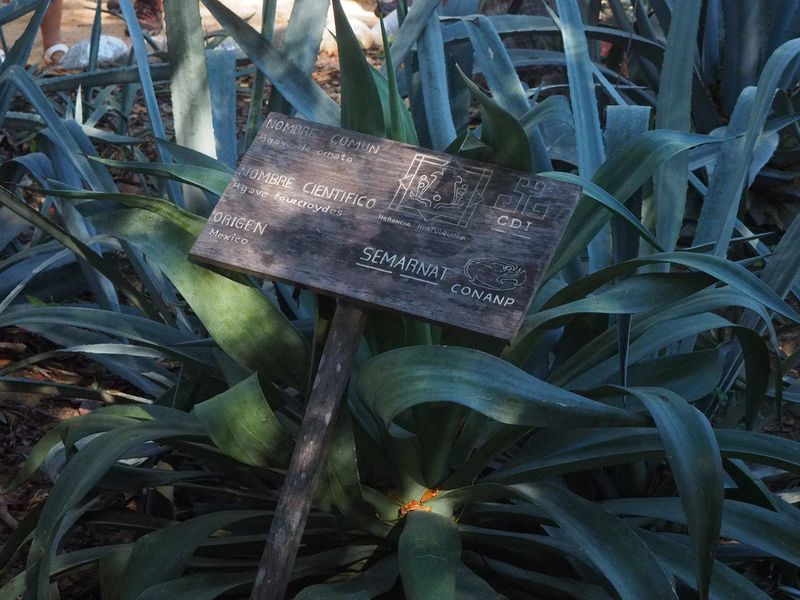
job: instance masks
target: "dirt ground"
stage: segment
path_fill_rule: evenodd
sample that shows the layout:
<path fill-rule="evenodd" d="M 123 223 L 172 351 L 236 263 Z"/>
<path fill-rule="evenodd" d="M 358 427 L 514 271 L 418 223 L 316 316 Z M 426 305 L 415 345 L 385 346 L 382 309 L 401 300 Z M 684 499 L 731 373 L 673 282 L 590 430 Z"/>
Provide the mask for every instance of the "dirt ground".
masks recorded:
<path fill-rule="evenodd" d="M 95 3 L 90 0 L 63 0 L 62 35 L 63 42 L 70 46 L 90 36 L 95 10 Z M 261 0 L 222 0 L 226 5 L 243 18 L 249 18 L 251 23 L 257 28 L 260 20 Z M 123 19 L 104 11 L 102 23 L 103 33 L 127 40 Z M 4 28 L 4 32 L 9 45 L 20 36 L 28 20 L 20 19 Z M 219 28 L 216 22 L 205 7 L 201 7 L 204 26 L 207 30 L 213 30 Z M 40 34 L 31 55 L 31 62 L 37 62 L 42 58 L 43 50 Z"/>

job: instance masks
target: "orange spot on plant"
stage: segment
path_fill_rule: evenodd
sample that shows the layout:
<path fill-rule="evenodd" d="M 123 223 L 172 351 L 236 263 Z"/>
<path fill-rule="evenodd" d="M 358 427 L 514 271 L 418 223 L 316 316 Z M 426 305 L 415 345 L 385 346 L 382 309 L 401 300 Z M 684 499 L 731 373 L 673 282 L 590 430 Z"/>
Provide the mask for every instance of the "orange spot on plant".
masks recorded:
<path fill-rule="evenodd" d="M 431 512 L 431 508 L 423 505 L 422 503 L 416 500 L 412 500 L 404 505 L 399 510 L 399 515 L 402 517 L 413 511 L 422 511 Z"/>
<path fill-rule="evenodd" d="M 439 495 L 439 489 L 428 489 L 423 494 L 420 500 L 412 500 L 401 507 L 398 512 L 401 518 L 410 512 L 422 510 L 423 511 L 430 512 L 433 510 L 429 507 L 424 505 L 425 502 Z"/>
<path fill-rule="evenodd" d="M 421 500 L 421 502 L 424 503 L 429 500 L 439 495 L 441 492 L 437 489 L 429 489 L 422 495 Z"/>

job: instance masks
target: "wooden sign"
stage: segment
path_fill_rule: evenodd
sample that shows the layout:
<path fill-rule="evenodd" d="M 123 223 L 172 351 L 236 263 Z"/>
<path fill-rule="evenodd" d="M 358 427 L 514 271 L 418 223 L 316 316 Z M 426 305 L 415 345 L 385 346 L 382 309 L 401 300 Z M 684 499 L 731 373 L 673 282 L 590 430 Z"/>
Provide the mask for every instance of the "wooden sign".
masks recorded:
<path fill-rule="evenodd" d="M 509 341 L 516 334 L 581 193 L 579 187 L 504 168 L 271 113 L 190 252 L 193 259 L 262 277 L 301 284 L 317 291 Z"/>
<path fill-rule="evenodd" d="M 516 334 L 579 197 L 580 188 L 483 163 L 271 113 L 190 251 L 195 260 L 298 284 L 351 301 L 338 303 L 323 351 L 251 593 L 251 600 L 283 600 L 311 503 L 312 494 L 332 436 L 337 407 L 346 388 L 366 314 L 357 304 L 375 306 L 508 340 Z"/>

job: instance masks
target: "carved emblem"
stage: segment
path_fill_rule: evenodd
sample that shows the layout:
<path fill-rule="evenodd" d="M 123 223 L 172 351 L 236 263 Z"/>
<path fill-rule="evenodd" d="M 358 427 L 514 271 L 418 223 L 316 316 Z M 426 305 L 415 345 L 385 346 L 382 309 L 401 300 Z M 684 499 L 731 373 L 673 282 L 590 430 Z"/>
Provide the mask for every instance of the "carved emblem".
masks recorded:
<path fill-rule="evenodd" d="M 481 203 L 483 194 L 492 172 L 488 169 L 468 167 L 455 161 L 448 161 L 421 154 L 416 154 L 404 177 L 400 181 L 389 209 L 421 217 L 424 221 L 436 221 L 462 227 L 467 227 L 477 205 Z"/>
<path fill-rule="evenodd" d="M 464 273 L 473 285 L 496 291 L 509 291 L 517 288 L 524 284 L 527 278 L 525 270 L 517 263 L 512 260 L 493 258 L 470 259 L 464 269 Z"/>

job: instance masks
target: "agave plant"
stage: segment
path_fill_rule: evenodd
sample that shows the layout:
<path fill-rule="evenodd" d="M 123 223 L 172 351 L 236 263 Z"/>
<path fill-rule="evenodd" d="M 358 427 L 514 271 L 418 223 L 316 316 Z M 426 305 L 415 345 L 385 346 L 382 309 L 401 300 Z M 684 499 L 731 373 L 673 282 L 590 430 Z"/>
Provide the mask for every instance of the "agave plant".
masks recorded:
<path fill-rule="evenodd" d="M 289 589 L 298 598 L 611 598 L 766 598 L 780 587 L 793 594 L 800 564 L 799 512 L 785 490 L 800 471 L 798 444 L 751 430 L 780 409 L 785 383 L 780 374 L 798 361 L 779 352 L 772 320 L 800 320 L 786 300 L 800 272 L 795 221 L 771 253 L 737 221 L 740 197 L 776 148 L 769 140 L 794 122 L 774 100 L 776 88 L 789 92 L 799 40 L 775 47 L 753 88 L 744 88 L 726 130 L 712 135 L 691 133 L 699 113 L 693 88 L 701 2 L 652 3 L 666 41 L 583 22 L 577 2 L 559 0 L 552 18 L 477 15 L 471 4 L 419 0 L 409 8 L 380 73 L 366 62 L 338 3 L 334 1 L 341 68 L 342 106 L 329 99 L 310 76 L 328 2 L 298 1 L 281 49 L 270 42 L 270 7 L 265 6 L 262 36 L 216 0 L 202 0 L 259 70 L 252 95 L 260 106 L 264 77 L 274 86 L 269 106 L 325 123 L 434 147 L 580 184 L 586 192 L 518 337 L 507 347 L 405 318 L 377 313 L 369 321 Z M 98 87 L 87 104 L 67 104 L 60 115 L 26 71 L 13 63 L 2 73 L 6 103 L 16 88 L 40 115 L 14 118 L 35 129 L 41 150 L 5 164 L 6 181 L 30 177 L 47 198 L 40 211 L 1 191 L 2 244 L 0 326 L 20 325 L 53 341 L 63 352 L 87 354 L 140 390 L 139 396 L 53 386 L 47 392 L 98 398 L 110 405 L 59 425 L 40 441 L 9 490 L 44 466 L 56 479 L 42 507 L 28 516 L 0 552 L 0 569 L 27 552 L 26 569 L 0 588 L 0 599 L 47 599 L 53 579 L 95 564 L 103 599 L 198 598 L 244 595 L 251 586 L 331 311 L 330 301 L 303 291 L 189 263 L 185 256 L 232 171 L 232 123 L 221 118 L 236 82 L 233 69 L 209 69 L 203 127 L 216 138 L 219 161 L 199 152 L 201 140 L 167 143 L 142 42 L 133 50 L 158 149 L 157 162 L 147 162 L 128 131 L 100 132 L 92 124 L 113 105 L 124 114 L 132 91 L 118 92 L 102 70 L 72 77 Z M 501 33 L 561 34 L 565 52 L 543 58 L 567 65 L 569 98 L 527 88 L 514 69 L 536 58 L 505 50 Z M 659 89 L 633 87 L 592 61 L 592 40 L 615 42 L 655 68 Z M 62 552 L 75 525 L 95 523 L 133 532 L 129 542 Z M 25 303 L 42 274 L 67 296 L 89 289 L 95 303 Z M 110 168 L 138 173 L 164 197 L 119 193 Z M 690 184 L 704 204 L 692 241 L 679 235 Z M 197 37 L 195 5 L 169 18 Z M 29 391 L 42 385 L 3 376 L 0 386 Z M 110 145 L 130 153 L 126 161 L 97 156 Z M 653 98 L 656 129 L 650 130 L 650 107 L 633 104 L 632 98 Z M 122 260 L 135 271 L 141 288 L 119 274 Z M 750 256 L 739 263 L 725 257 L 735 243 Z M 480 108 L 480 128 L 469 128 L 472 98 Z M 242 148 L 258 126 L 259 112 L 252 111 Z M 134 39 L 138 39 L 131 6 L 121 2 Z M 23 244 L 16 235 L 32 224 L 38 232 Z M 175 83 L 174 102 L 188 100 Z"/>

